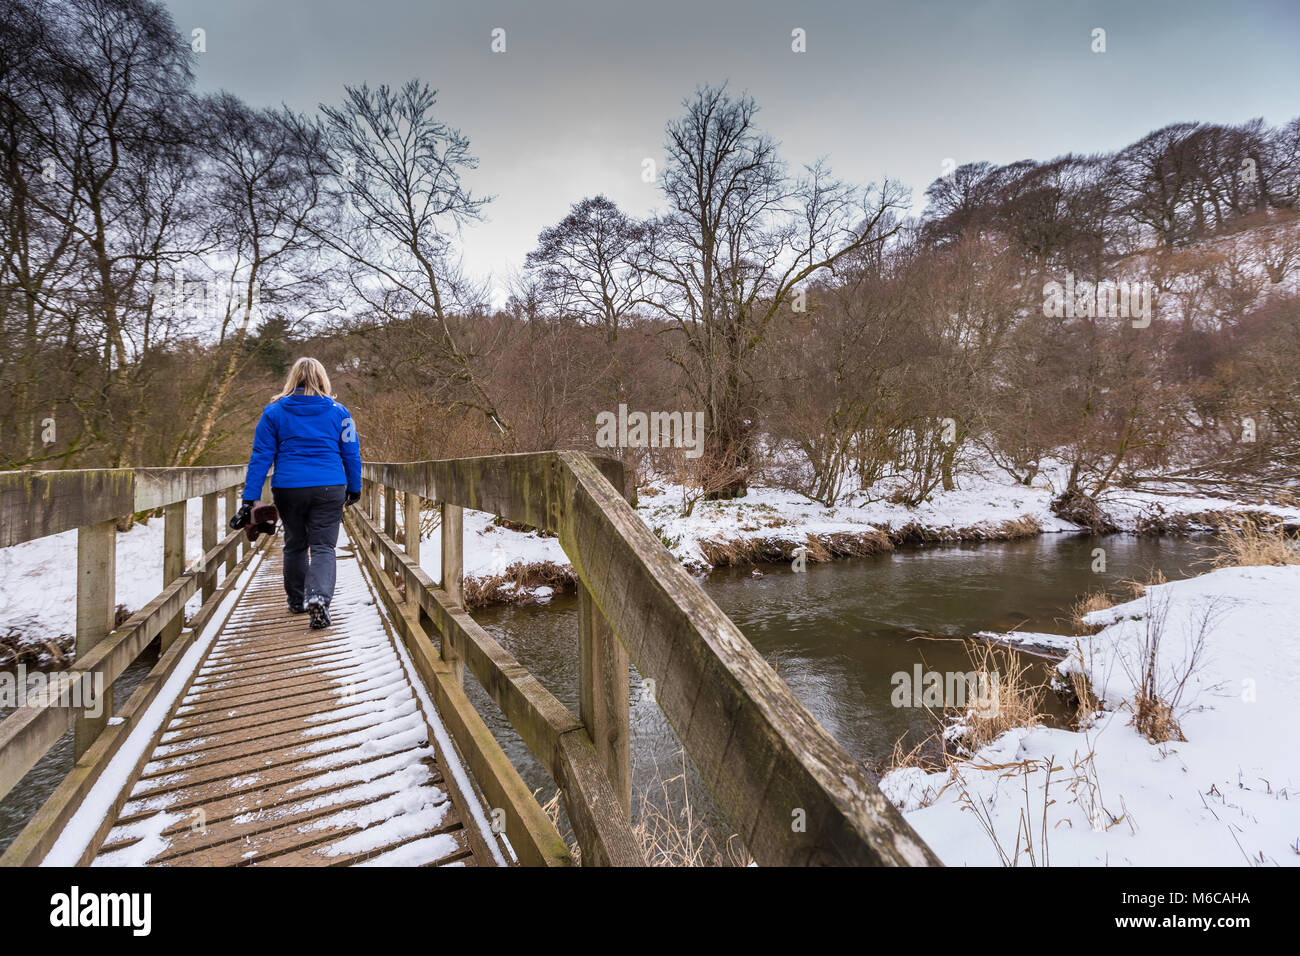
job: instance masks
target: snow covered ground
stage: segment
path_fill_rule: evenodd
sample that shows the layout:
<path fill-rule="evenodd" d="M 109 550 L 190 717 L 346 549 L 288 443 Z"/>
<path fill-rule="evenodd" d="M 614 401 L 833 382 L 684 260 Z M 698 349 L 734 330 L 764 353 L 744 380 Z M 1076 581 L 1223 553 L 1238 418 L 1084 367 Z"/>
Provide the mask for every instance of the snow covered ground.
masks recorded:
<path fill-rule="evenodd" d="M 707 572 L 712 565 L 707 554 L 710 543 L 765 542 L 787 552 L 814 536 L 891 534 L 911 525 L 948 541 L 1008 537 L 1008 524 L 1029 519 L 1043 532 L 1079 532 L 1079 527 L 1052 514 L 1049 507 L 1058 470 L 1048 469 L 1032 487 L 1018 485 L 996 470 L 960 474 L 955 491 L 939 491 L 914 509 L 887 500 L 893 486 L 885 480 L 870 491 L 849 493 L 830 509 L 791 490 L 755 484 L 744 499 L 697 503 L 689 517 L 683 515 L 683 488 L 665 481 L 653 481 L 639 493 L 638 513 L 677 558 L 695 573 Z M 0 635 L 13 631 L 34 644 L 75 633 L 76 533 L 71 531 L 0 550 Z M 511 566 L 550 562 L 566 570 L 571 567 L 557 539 L 497 526 L 489 514 L 467 510 L 464 517 L 464 570 L 466 577 L 485 581 L 504 576 Z M 1226 498 L 1206 497 L 1169 485 L 1163 493 L 1118 489 L 1103 496 L 1102 505 L 1121 530 L 1136 531 L 1144 520 L 1246 510 L 1273 514 L 1289 523 L 1300 524 L 1300 508 L 1252 505 Z M 117 601 L 131 611 L 138 610 L 162 589 L 162 521 L 157 517 L 118 536 Z M 550 586 L 515 588 L 508 580 L 495 588 L 498 595 L 522 602 L 547 601 L 553 592 Z M 200 499 L 192 499 L 187 512 L 187 554 L 192 562 L 200 553 Z M 436 528 L 421 548 L 421 564 L 435 580 L 440 580 L 439 532 Z M 197 609 L 198 596 L 190 601 L 189 611 Z"/>
<path fill-rule="evenodd" d="M 700 543 L 721 540 L 772 539 L 800 543 L 807 535 L 824 536 L 842 533 L 891 532 L 914 524 L 946 538 L 999 538 L 1003 524 L 1027 517 L 1034 519 L 1044 532 L 1078 532 L 1078 526 L 1054 516 L 1048 507 L 1053 494 L 1045 487 L 1027 487 L 990 477 L 964 476 L 955 491 L 936 491 L 931 500 L 912 508 L 886 500 L 890 487 L 875 488 L 870 496 L 861 492 L 846 496 L 829 508 L 791 490 L 760 486 L 752 487 L 744 498 L 731 501 L 698 502 L 689 518 L 682 515 L 682 487 L 669 484 L 658 485 L 662 494 L 641 497 L 638 510 L 647 524 L 671 545 L 670 550 L 689 566 L 704 570 L 710 564 Z"/>
<path fill-rule="evenodd" d="M 0 549 L 0 636 L 10 631 L 22 634 L 25 643 L 41 643 L 75 634 L 76 606 L 77 531 L 73 530 Z M 117 537 L 116 566 L 116 601 L 134 613 L 155 597 L 163 590 L 163 518 L 153 518 L 146 524 L 138 524 Z M 201 556 L 201 498 L 189 500 L 186 518 L 186 564 L 192 564 Z M 201 595 L 196 594 L 187 605 L 187 613 L 193 613 L 201 604 Z"/>
<path fill-rule="evenodd" d="M 466 510 L 463 517 L 463 576 L 483 581 L 504 575 L 513 564 L 531 565 L 551 562 L 566 568 L 572 567 L 557 538 L 542 536 L 535 532 L 520 532 L 494 524 L 495 516 L 482 512 Z M 421 538 L 420 565 L 436 581 L 441 581 L 440 529 L 434 529 L 432 534 Z M 522 589 L 518 599 L 545 602 L 553 593 L 550 587 Z M 509 582 L 501 586 L 507 592 L 513 590 Z M 405 520 L 399 504 L 399 521 Z"/>
<path fill-rule="evenodd" d="M 711 542 L 784 542 L 790 550 L 812 536 L 891 534 L 912 525 L 945 540 L 998 539 L 1021 533 L 1014 525 L 1027 519 L 1043 533 L 1079 533 L 1082 528 L 1051 513 L 1050 504 L 1055 493 L 1046 476 L 1030 487 L 1014 484 L 1002 474 L 962 474 L 954 491 L 937 491 L 930 500 L 912 508 L 888 500 L 889 484 L 884 482 L 869 495 L 861 492 L 848 495 L 829 508 L 789 490 L 755 484 L 744 498 L 731 501 L 697 501 L 690 516 L 684 515 L 682 486 L 656 480 L 640 490 L 637 512 L 671 552 L 693 572 L 709 571 Z M 570 565 L 557 540 L 494 526 L 490 514 L 465 512 L 464 568 L 466 576 L 483 579 L 504 574 L 509 565 L 549 561 L 566 568 Z M 1144 520 L 1241 511 L 1270 513 L 1289 523 L 1300 524 L 1300 509 L 1251 504 L 1228 498 L 1206 497 L 1172 486 L 1161 493 L 1123 489 L 1103 496 L 1103 506 L 1122 531 L 1137 531 Z M 437 530 L 421 550 L 421 565 L 436 579 L 440 578 Z M 1188 530 L 1209 530 L 1209 526 L 1192 521 Z"/>
<path fill-rule="evenodd" d="M 911 767 L 887 775 L 880 786 L 945 863 L 952 865 L 1044 864 L 1059 865 L 1300 865 L 1300 742 L 1296 690 L 1300 683 L 1300 566 L 1226 568 L 1183 581 L 1149 587 L 1143 598 L 1089 615 L 1088 623 L 1105 626 L 1058 667 L 1058 671 L 1083 670 L 1103 705 L 1088 728 L 1078 732 L 1037 727 L 1009 731 L 967 761 L 935 774 Z M 1186 740 L 1152 744 L 1131 725 L 1135 686 L 1150 633 L 1160 633 L 1157 685 L 1169 696 L 1197 657 L 1175 716 Z M 1198 656 L 1193 654 L 1201 634 L 1205 641 Z"/>

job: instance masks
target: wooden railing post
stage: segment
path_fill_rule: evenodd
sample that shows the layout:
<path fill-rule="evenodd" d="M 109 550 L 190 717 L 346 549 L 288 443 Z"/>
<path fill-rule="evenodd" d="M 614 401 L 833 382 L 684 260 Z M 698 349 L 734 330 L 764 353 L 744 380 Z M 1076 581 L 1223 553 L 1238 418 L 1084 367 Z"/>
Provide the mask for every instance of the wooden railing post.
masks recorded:
<path fill-rule="evenodd" d="M 384 488 L 384 508 L 383 529 L 385 534 L 396 543 L 396 487 L 389 485 Z M 384 564 L 385 570 L 391 581 L 395 576 L 396 567 L 392 558 L 386 554 Z"/>
<path fill-rule="evenodd" d="M 441 529 L 441 588 L 450 598 L 456 607 L 464 608 L 463 581 L 463 507 L 440 501 Z M 450 647 L 450 643 L 444 633 L 441 643 L 442 658 L 450 665 L 456 678 L 463 683 L 464 663 Z"/>
<path fill-rule="evenodd" d="M 79 660 L 114 629 L 116 612 L 115 584 L 116 568 L 116 519 L 78 528 L 78 538 L 75 651 Z M 112 685 L 103 687 L 99 716 L 77 718 L 74 730 L 74 759 L 79 759 L 88 749 L 105 726 L 112 713 L 113 701 Z"/>
<path fill-rule="evenodd" d="M 377 491 L 376 484 L 373 480 L 363 479 L 363 500 L 366 514 L 372 521 L 377 522 L 379 517 L 377 509 Z M 378 554 L 377 547 L 373 540 L 368 540 L 361 545 L 369 548 L 372 554 Z"/>
<path fill-rule="evenodd" d="M 164 532 L 163 585 L 164 589 L 181 575 L 185 568 L 185 548 L 187 504 L 184 500 L 164 506 Z M 183 609 L 173 620 L 164 626 L 161 632 L 161 649 L 165 652 L 179 636 L 183 623 Z"/>
<path fill-rule="evenodd" d="M 202 551 L 204 556 L 218 544 L 218 493 L 214 492 L 202 497 Z M 213 573 L 205 578 L 201 591 L 202 600 L 205 604 L 215 591 L 216 585 L 215 567 Z M 209 569 L 205 565 L 202 570 L 206 573 Z"/>
<path fill-rule="evenodd" d="M 225 495 L 225 529 L 229 528 L 229 521 L 235 514 L 239 506 L 237 489 L 233 487 L 226 490 Z M 225 572 L 228 576 L 234 569 L 237 559 L 235 550 L 231 550 L 226 560 Z"/>
<path fill-rule="evenodd" d="M 450 596 L 457 607 L 464 608 L 463 579 L 463 507 L 443 502 L 440 506 L 441 520 L 441 587 Z"/>
<path fill-rule="evenodd" d="M 408 555 L 418 564 L 420 556 L 420 514 L 422 506 L 422 497 L 414 492 L 404 492 L 403 504 L 404 520 L 404 546 Z"/>
<path fill-rule="evenodd" d="M 621 800 L 624 811 L 630 814 L 631 776 L 630 765 L 629 658 L 620 641 L 610 628 L 586 586 L 579 582 L 579 715 L 591 738 L 597 754 L 615 792 Z"/>

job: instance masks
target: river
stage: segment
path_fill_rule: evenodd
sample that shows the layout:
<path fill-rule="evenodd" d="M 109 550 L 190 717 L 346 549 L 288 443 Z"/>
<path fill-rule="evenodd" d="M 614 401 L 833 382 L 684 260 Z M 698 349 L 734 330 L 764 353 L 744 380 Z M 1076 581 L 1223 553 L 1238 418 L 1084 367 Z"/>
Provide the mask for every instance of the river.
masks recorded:
<path fill-rule="evenodd" d="M 1074 601 L 1097 589 L 1126 600 L 1125 580 L 1147 580 L 1154 570 L 1173 580 L 1200 573 L 1209 541 L 1204 538 L 1048 535 L 1014 541 L 915 546 L 871 557 L 808 566 L 806 573 L 795 573 L 786 565 L 763 565 L 757 578 L 749 568 L 718 570 L 707 577 L 703 586 L 776 669 L 795 694 L 850 755 L 874 770 L 886 765 L 900 737 L 912 744 L 934 731 L 934 719 L 924 708 L 891 706 L 892 677 L 896 672 L 970 670 L 966 639 L 981 630 L 1070 633 L 1069 610 Z M 577 601 L 563 596 L 544 607 L 500 607 L 476 611 L 475 618 L 575 713 L 578 698 Z M 661 794 L 657 780 L 681 772 L 680 745 L 659 708 L 635 674 L 632 681 L 631 714 L 634 811 L 647 786 Z M 554 785 L 482 689 L 467 678 L 470 695 L 528 784 L 551 794 Z M 692 803 L 718 827 L 720 819 L 708 793 L 688 765 Z M 1027 657 L 1034 679 L 1046 683 L 1052 663 Z M 1054 694 L 1047 693 L 1044 708 L 1049 722 L 1065 716 Z M 1093 572 L 1097 547 L 1105 550 L 1105 572 Z"/>

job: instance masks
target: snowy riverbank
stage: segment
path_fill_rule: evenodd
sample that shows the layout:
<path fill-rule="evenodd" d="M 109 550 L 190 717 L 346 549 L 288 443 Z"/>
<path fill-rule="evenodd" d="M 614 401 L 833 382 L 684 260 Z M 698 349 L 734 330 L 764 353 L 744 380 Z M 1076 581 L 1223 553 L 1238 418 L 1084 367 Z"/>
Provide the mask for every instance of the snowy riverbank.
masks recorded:
<path fill-rule="evenodd" d="M 808 561 L 887 551 L 905 542 L 1007 539 L 1042 533 L 1078 533 L 1082 528 L 1051 513 L 1055 472 L 1046 471 L 1032 486 L 1017 485 L 995 469 L 986 473 L 964 472 L 955 491 L 936 491 L 929 500 L 911 508 L 891 500 L 898 489 L 887 479 L 866 492 L 854 490 L 829 508 L 790 490 L 755 484 L 746 497 L 731 501 L 698 501 L 686 516 L 682 486 L 653 479 L 639 489 L 637 513 L 676 557 L 695 574 L 721 565 L 790 560 L 798 547 L 808 547 Z M 50 641 L 67 646 L 75 628 L 76 532 L 67 532 L 0 550 L 0 639 L 41 647 Z M 574 584 L 571 566 L 557 539 L 498 525 L 491 515 L 467 510 L 464 520 L 464 569 L 468 595 L 474 603 L 543 603 Z M 1300 525 L 1300 508 L 1265 505 L 1198 495 L 1171 485 L 1157 492 L 1115 489 L 1100 502 L 1117 528 L 1131 532 L 1210 530 L 1215 518 L 1241 512 L 1266 514 L 1292 525 Z M 117 600 L 129 612 L 138 610 L 162 589 L 162 519 L 156 518 L 118 535 Z M 200 500 L 193 499 L 187 512 L 187 553 L 193 561 L 200 552 Z M 421 549 L 421 564 L 435 579 L 440 579 L 439 531 L 435 528 Z M 40 652 L 47 664 L 54 656 Z"/>
<path fill-rule="evenodd" d="M 756 484 L 744 498 L 728 501 L 697 501 L 687 516 L 682 486 L 655 480 L 639 488 L 637 512 L 664 544 L 693 573 L 704 573 L 718 566 L 789 560 L 800 546 L 808 547 L 810 561 L 886 551 L 907 542 L 1000 540 L 1044 533 L 1079 533 L 1085 529 L 1052 513 L 1050 505 L 1055 493 L 1045 477 L 1027 488 L 1001 476 L 967 473 L 954 491 L 936 491 L 930 500 L 911 508 L 890 500 L 892 487 L 885 481 L 868 493 L 853 492 L 829 508 L 793 491 Z M 571 577 L 571 567 L 557 539 L 497 526 L 488 514 L 465 512 L 464 570 L 474 595 L 488 604 L 495 600 L 524 603 L 547 600 L 557 589 L 556 581 Z M 1161 493 L 1122 489 L 1104 495 L 1101 504 L 1119 530 L 1138 534 L 1173 529 L 1183 533 L 1213 530 L 1216 521 L 1234 514 L 1260 514 L 1300 526 L 1300 508 L 1255 504 L 1228 498 L 1202 496 L 1174 486 Z M 436 579 L 440 576 L 437 530 L 422 546 L 421 565 Z"/>
<path fill-rule="evenodd" d="M 1103 626 L 1057 667 L 1062 679 L 1072 670 L 1085 673 L 1101 707 L 1084 730 L 1021 728 L 1005 733 L 970 759 L 938 773 L 910 767 L 887 774 L 881 788 L 947 865 L 1300 865 L 1300 755 L 1294 743 L 1300 708 L 1300 566 L 1226 568 L 1186 580 L 1148 587 L 1142 598 L 1087 616 L 1088 623 Z M 1131 723 L 1151 636 L 1160 635 L 1154 686 L 1168 699 L 1184 686 L 1173 715 L 1184 739 L 1152 744 Z"/>

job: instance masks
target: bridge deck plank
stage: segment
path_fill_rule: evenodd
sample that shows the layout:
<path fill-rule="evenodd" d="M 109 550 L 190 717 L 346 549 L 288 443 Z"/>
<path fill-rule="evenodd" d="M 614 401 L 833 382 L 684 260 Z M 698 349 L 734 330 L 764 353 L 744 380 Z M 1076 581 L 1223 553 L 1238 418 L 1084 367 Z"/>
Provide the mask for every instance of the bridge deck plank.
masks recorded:
<path fill-rule="evenodd" d="M 144 767 L 128 784 L 129 793 L 94 864 L 323 866 L 395 863 L 409 865 L 492 865 L 477 858 L 430 741 L 425 716 L 349 545 L 338 550 L 338 576 L 330 629 L 310 632 L 306 615 L 290 615 L 280 585 L 282 550 L 277 540 L 220 633 L 184 698 L 176 702 Z"/>

